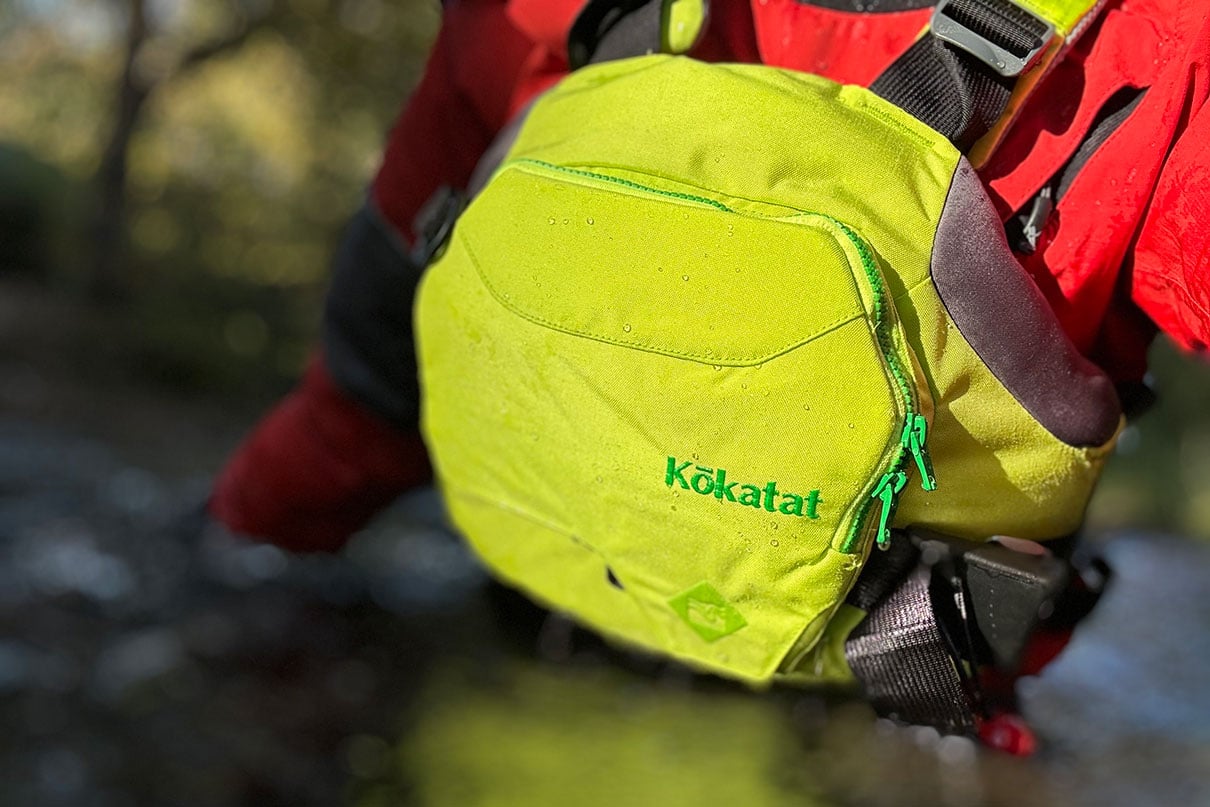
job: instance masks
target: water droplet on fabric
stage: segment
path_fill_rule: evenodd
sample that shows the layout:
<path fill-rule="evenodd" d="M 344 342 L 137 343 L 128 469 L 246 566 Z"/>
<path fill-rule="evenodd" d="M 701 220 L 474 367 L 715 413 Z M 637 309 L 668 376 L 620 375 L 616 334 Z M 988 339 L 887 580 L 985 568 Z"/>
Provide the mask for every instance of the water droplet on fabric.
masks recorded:
<path fill-rule="evenodd" d="M 804 403 L 803 408 L 806 412 L 811 410 L 811 406 L 809 404 L 805 404 Z"/>
<path fill-rule="evenodd" d="M 589 225 L 594 225 L 595 221 L 592 217 L 588 217 L 585 222 Z"/>
<path fill-rule="evenodd" d="M 686 274 L 687 275 L 682 275 L 682 280 L 685 281 L 689 281 L 690 277 Z"/>
<path fill-rule="evenodd" d="M 853 423 L 849 423 L 848 426 L 849 429 L 855 429 L 855 424 Z"/>
<path fill-rule="evenodd" d="M 774 539 L 770 541 L 770 545 L 774 547 L 778 547 L 780 542 L 776 539 Z"/>
<path fill-rule="evenodd" d="M 548 217 L 548 223 L 549 225 L 553 225 L 556 223 L 556 219 L 554 217 L 550 217 L 549 219 Z"/>
<path fill-rule="evenodd" d="M 722 365 L 714 365 L 713 368 L 716 371 L 720 371 L 723 369 Z"/>
<path fill-rule="evenodd" d="M 632 328 L 632 326 L 628 323 L 627 323 L 622 326 L 622 330 L 627 333 L 631 332 Z"/>

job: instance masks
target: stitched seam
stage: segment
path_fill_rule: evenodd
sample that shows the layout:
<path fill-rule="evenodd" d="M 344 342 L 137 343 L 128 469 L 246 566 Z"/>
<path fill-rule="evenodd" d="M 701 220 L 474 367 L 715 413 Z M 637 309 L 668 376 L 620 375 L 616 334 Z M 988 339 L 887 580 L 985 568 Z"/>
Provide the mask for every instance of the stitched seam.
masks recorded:
<path fill-rule="evenodd" d="M 560 166 L 538 160 L 526 158 L 520 158 L 512 161 L 512 165 L 534 165 L 562 173 L 568 173 L 599 181 L 608 182 L 650 194 L 672 197 L 707 205 L 724 212 L 733 213 L 737 212 L 720 202 L 707 198 L 661 189 L 657 189 L 642 185 L 625 179 L 578 169 Z"/>
<path fill-rule="evenodd" d="M 503 307 L 518 316 L 535 324 L 563 333 L 595 341 L 638 350 L 645 352 L 690 360 L 705 364 L 731 366 L 750 366 L 774 359 L 829 333 L 850 322 L 865 318 L 862 312 L 839 319 L 822 327 L 809 336 L 768 353 L 752 356 L 729 357 L 707 356 L 701 354 L 622 340 L 567 327 L 521 309 L 503 297 L 486 276 L 474 251 L 465 235 L 459 233 L 459 238 L 481 281 L 495 300 Z"/>

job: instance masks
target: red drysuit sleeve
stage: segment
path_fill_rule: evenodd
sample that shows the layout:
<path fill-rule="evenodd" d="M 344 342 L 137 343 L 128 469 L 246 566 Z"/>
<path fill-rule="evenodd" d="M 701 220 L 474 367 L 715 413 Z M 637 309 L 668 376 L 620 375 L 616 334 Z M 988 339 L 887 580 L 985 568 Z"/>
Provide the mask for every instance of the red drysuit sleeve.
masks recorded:
<path fill-rule="evenodd" d="M 1149 216 L 1141 229 L 1135 250 L 1131 294 L 1135 302 L 1166 333 L 1186 349 L 1205 351 L 1210 343 L 1210 107 L 1205 103 L 1210 92 L 1210 39 L 1204 29 L 1201 39 L 1202 57 L 1190 63 L 1184 112 L 1189 124 L 1173 145 L 1156 187 Z"/>
<path fill-rule="evenodd" d="M 321 359 L 314 359 L 299 386 L 259 423 L 217 478 L 209 503 L 208 512 L 236 533 L 267 540 L 293 551 L 333 551 L 404 491 L 427 483 L 432 478 L 427 456 L 418 433 L 404 433 L 359 405 L 333 383 Z"/>
<path fill-rule="evenodd" d="M 347 366 L 337 366 L 330 343 L 294 391 L 257 425 L 219 474 L 209 504 L 209 512 L 234 531 L 296 550 L 333 550 L 402 492 L 427 482 L 432 474 L 414 417 L 403 423 L 341 383 L 350 376 Z M 371 192 L 373 207 L 409 242 L 415 214 L 439 186 L 464 187 L 480 156 L 519 106 L 567 70 L 562 58 L 534 42 L 511 23 L 505 0 L 453 0 L 445 5 L 442 25 L 421 80 L 394 127 Z M 335 323 L 344 325 L 382 314 L 363 287 L 368 283 L 388 299 L 404 300 L 417 274 L 401 251 L 393 264 L 376 273 L 371 266 L 351 266 L 345 283 L 356 285 Z M 359 331 L 342 343 L 341 359 L 347 363 L 383 352 L 383 346 L 358 343 Z M 356 259 L 383 255 L 383 249 L 351 249 Z M 408 310 L 379 306 L 406 324 Z M 361 369 L 378 370 L 369 359 Z"/>
<path fill-rule="evenodd" d="M 464 189 L 481 155 L 512 116 L 533 94 L 551 84 L 568 70 L 563 59 L 519 30 L 510 19 L 509 6 L 501 0 L 457 0 L 446 5 L 441 29 L 428 60 L 422 80 L 404 108 L 390 136 L 371 195 L 379 210 L 410 243 L 415 214 L 441 185 Z"/>

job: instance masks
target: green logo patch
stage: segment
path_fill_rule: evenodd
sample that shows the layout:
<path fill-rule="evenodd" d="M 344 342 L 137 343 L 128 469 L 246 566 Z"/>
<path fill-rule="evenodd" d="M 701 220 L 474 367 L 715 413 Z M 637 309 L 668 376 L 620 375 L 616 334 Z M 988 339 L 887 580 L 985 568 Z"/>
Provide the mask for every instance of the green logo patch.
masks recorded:
<path fill-rule="evenodd" d="M 739 630 L 747 625 L 746 619 L 708 582 L 702 582 L 669 600 L 669 605 L 685 623 L 707 642 L 712 642 Z"/>

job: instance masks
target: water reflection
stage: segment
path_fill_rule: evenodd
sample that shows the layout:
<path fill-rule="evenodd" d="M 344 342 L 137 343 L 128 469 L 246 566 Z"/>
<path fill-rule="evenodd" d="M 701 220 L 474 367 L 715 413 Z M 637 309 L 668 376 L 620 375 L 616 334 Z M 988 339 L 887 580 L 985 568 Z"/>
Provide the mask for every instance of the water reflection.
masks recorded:
<path fill-rule="evenodd" d="M 669 807 L 700 807 L 707 804 L 826 804 L 804 768 L 801 747 L 784 712 L 777 704 L 739 692 L 696 692 L 671 684 L 645 684 L 607 667 L 560 667 L 514 661 L 489 672 L 452 664 L 436 670 L 422 694 L 416 721 L 398 748 L 399 776 L 412 784 L 417 803 L 456 805 L 580 805 L 657 804 Z M 379 795 L 362 800 L 362 807 L 388 804 Z"/>
<path fill-rule="evenodd" d="M 966 740 L 878 721 L 863 703 L 836 694 L 775 689 L 763 694 L 620 651 L 490 583 L 464 546 L 444 529 L 439 501 L 431 491 L 404 503 L 341 557 L 298 557 L 238 541 L 188 516 L 203 490 L 193 478 L 177 484 L 129 467 L 97 444 L 0 420 L 0 723 L 0 804 L 237 806 L 584 805 L 998 805 L 1210 804 L 1210 691 L 1203 684 L 1210 653 L 1210 549 L 1184 540 L 1120 535 L 1106 545 L 1118 573 L 1101 607 L 1057 664 L 1024 688 L 1025 707 L 1045 742 L 1042 756 L 1022 761 L 985 753 Z"/>

